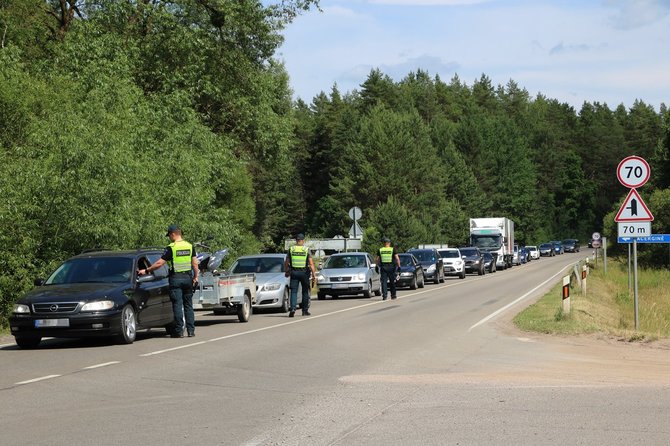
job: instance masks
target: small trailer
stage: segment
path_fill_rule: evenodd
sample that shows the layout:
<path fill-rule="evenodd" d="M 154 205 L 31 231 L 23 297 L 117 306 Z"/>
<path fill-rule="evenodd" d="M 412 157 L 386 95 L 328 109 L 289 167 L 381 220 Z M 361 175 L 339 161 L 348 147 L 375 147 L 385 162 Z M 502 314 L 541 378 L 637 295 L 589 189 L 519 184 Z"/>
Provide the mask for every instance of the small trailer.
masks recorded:
<path fill-rule="evenodd" d="M 222 250 L 211 255 L 205 254 L 200 262 L 200 279 L 194 292 L 192 301 L 194 310 L 208 310 L 217 315 L 237 315 L 240 322 L 247 322 L 252 314 L 252 307 L 256 302 L 256 285 L 255 274 L 228 274 L 216 271 L 222 260 L 227 254 L 227 250 Z"/>

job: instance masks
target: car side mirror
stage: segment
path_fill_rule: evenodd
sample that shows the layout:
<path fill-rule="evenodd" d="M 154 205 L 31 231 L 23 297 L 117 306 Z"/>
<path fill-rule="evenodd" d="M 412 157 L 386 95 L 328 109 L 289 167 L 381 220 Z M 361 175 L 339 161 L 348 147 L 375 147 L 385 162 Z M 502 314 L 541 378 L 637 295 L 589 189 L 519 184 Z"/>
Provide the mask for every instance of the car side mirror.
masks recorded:
<path fill-rule="evenodd" d="M 370 266 L 371 269 L 375 269 L 377 266 L 375 263 L 371 263 Z"/>
<path fill-rule="evenodd" d="M 45 281 L 45 279 L 41 278 L 36 278 L 34 281 L 34 285 L 36 286 L 40 286 L 44 285 Z"/>
<path fill-rule="evenodd" d="M 156 280 L 156 276 L 152 273 L 148 273 L 150 274 L 141 275 L 137 277 L 136 281 L 138 284 L 150 282 Z"/>

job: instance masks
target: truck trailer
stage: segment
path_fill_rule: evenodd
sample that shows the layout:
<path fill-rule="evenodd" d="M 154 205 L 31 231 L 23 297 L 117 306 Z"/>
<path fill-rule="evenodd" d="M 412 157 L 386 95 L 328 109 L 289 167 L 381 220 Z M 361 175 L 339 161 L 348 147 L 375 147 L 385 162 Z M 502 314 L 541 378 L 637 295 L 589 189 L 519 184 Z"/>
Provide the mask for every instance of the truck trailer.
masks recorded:
<path fill-rule="evenodd" d="M 470 245 L 491 253 L 496 257 L 496 269 L 502 269 L 511 268 L 513 264 L 514 230 L 514 222 L 508 218 L 502 217 L 497 218 L 472 218 L 469 220 L 470 226 Z"/>

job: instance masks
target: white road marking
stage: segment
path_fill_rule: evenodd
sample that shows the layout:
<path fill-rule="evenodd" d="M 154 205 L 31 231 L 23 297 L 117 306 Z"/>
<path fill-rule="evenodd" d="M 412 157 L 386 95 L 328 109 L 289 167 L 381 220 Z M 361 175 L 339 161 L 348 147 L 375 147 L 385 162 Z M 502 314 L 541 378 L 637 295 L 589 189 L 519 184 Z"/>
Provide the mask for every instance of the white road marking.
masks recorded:
<path fill-rule="evenodd" d="M 3 348 L 7 347 L 16 346 L 15 342 L 10 344 L 0 344 L 0 349 Z"/>
<path fill-rule="evenodd" d="M 481 320 L 469 328 L 468 332 L 492 319 L 524 299 L 549 282 L 555 279 L 558 275 L 563 274 L 568 267 L 564 267 L 558 272 L 528 292 L 512 302 L 508 304 L 486 317 Z M 570 264 L 569 267 L 573 267 Z"/>
<path fill-rule="evenodd" d="M 246 331 L 207 340 L 156 351 L 139 355 L 141 357 L 147 357 L 169 352 L 179 350 L 209 343 L 233 338 L 251 334 L 287 326 L 292 324 L 303 323 L 316 319 L 327 317 L 375 305 L 387 305 L 394 300 L 387 299 L 386 301 L 381 300 L 371 302 L 353 307 L 338 310 L 327 313 L 305 317 L 298 318 L 293 320 L 266 327 Z M 459 282 L 423 290 L 399 296 L 396 300 L 398 300 L 422 294 L 439 289 L 461 285 L 467 282 L 463 281 Z"/>
<path fill-rule="evenodd" d="M 86 367 L 84 367 L 84 370 L 87 370 L 99 368 L 116 364 L 118 364 L 121 362 L 119 361 L 110 361 L 112 362 L 103 363 Z"/>
<path fill-rule="evenodd" d="M 24 381 L 18 382 L 13 385 L 21 385 L 38 382 L 41 381 L 58 377 L 63 376 L 61 375 L 48 375 L 42 377 Z"/>

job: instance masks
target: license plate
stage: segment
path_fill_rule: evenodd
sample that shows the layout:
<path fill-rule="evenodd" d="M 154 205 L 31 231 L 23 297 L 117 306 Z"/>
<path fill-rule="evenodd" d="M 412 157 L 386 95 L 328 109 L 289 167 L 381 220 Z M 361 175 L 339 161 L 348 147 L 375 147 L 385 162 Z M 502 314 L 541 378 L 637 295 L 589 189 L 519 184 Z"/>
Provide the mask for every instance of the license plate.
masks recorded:
<path fill-rule="evenodd" d="M 333 283 L 332 288 L 337 289 L 344 289 L 349 287 L 349 285 L 347 284 L 334 284 Z"/>
<path fill-rule="evenodd" d="M 39 319 L 34 321 L 34 322 L 36 328 L 51 327 L 69 327 L 69 319 L 65 318 L 60 319 Z"/>

